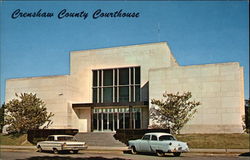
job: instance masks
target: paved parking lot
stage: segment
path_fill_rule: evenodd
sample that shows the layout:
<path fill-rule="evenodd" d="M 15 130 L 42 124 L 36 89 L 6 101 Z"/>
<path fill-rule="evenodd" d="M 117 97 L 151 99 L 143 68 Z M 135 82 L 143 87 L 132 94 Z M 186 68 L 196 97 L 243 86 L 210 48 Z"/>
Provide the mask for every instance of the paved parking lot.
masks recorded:
<path fill-rule="evenodd" d="M 250 157 L 237 156 L 239 155 L 237 154 L 216 154 L 188 153 L 182 154 L 181 157 L 174 157 L 170 154 L 165 156 L 166 157 L 158 157 L 154 155 L 143 154 L 135 155 L 130 154 L 121 152 L 122 151 L 83 151 L 78 154 L 58 154 L 56 155 L 52 153 L 48 152 L 39 153 L 39 152 L 29 150 L 2 150 L 1 153 L 1 159 L 4 160 L 66 160 L 64 159 L 73 160 L 103 160 L 101 159 L 108 160 L 159 160 L 163 159 L 174 160 L 232 160 L 236 159 L 243 160 L 249 160 L 250 158 Z"/>

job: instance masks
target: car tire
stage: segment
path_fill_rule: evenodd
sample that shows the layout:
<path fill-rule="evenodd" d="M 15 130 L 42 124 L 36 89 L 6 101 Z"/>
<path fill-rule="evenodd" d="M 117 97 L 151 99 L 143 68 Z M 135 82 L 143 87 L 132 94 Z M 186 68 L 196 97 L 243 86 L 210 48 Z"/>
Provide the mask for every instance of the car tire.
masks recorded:
<path fill-rule="evenodd" d="M 159 150 L 156 151 L 157 156 L 161 157 L 165 156 L 165 153 L 163 151 Z"/>
<path fill-rule="evenodd" d="M 177 157 L 181 155 L 181 152 L 175 152 L 173 153 L 175 157 Z"/>
<path fill-rule="evenodd" d="M 73 150 L 73 153 L 76 154 L 78 153 L 78 150 Z"/>
<path fill-rule="evenodd" d="M 54 148 L 53 149 L 54 154 L 58 154 L 59 153 L 58 149 Z"/>
<path fill-rule="evenodd" d="M 137 152 L 135 146 L 130 147 L 132 148 L 131 151 L 132 154 L 137 154 Z"/>
<path fill-rule="evenodd" d="M 38 148 L 38 152 L 42 152 L 43 151 L 41 147 L 41 146 L 36 147 Z"/>

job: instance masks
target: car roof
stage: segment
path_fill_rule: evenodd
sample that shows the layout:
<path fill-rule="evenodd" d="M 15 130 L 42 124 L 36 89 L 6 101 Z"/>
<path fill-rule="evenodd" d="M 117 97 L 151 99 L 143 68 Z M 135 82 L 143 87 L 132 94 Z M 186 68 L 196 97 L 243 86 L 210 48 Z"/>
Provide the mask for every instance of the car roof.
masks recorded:
<path fill-rule="evenodd" d="M 67 136 L 68 137 L 74 137 L 71 135 L 48 135 L 50 136 L 63 137 Z"/>
<path fill-rule="evenodd" d="M 169 133 L 159 132 L 150 132 L 152 133 L 147 133 L 144 135 L 154 135 L 159 136 L 165 135 L 169 135 L 173 136 Z"/>

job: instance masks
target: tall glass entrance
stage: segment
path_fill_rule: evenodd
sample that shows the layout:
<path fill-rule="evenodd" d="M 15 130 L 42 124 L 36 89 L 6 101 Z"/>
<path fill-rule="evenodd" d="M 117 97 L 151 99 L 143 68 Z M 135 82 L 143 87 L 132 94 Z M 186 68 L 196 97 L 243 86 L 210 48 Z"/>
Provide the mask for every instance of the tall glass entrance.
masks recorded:
<path fill-rule="evenodd" d="M 116 129 L 135 128 L 141 128 L 141 108 L 130 108 L 126 107 L 128 108 L 94 108 L 93 113 L 93 130 L 96 131 L 115 131 Z"/>

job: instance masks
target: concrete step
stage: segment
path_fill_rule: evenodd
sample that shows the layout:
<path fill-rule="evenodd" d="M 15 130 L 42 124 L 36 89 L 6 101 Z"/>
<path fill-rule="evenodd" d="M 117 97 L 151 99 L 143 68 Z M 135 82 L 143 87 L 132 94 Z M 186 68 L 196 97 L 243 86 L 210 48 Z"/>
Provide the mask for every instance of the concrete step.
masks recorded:
<path fill-rule="evenodd" d="M 86 142 L 89 146 L 96 146 L 119 147 L 125 147 L 126 145 L 117 140 L 113 137 L 115 133 L 113 132 L 88 132 L 86 133 L 79 133 L 75 136 L 78 141 L 82 141 Z"/>

